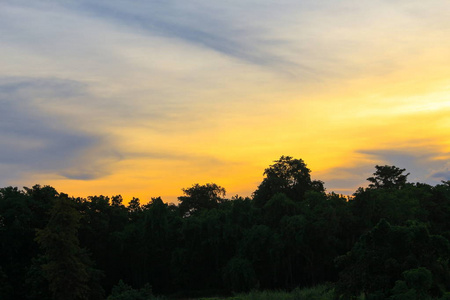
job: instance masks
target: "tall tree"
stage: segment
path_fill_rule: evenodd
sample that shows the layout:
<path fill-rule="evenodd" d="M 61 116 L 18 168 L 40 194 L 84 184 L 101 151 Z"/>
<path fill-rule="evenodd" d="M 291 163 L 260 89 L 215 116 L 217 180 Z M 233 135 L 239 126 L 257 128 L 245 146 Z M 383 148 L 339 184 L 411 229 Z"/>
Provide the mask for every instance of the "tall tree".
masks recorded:
<path fill-rule="evenodd" d="M 39 251 L 39 246 L 34 242 L 35 232 L 35 228 L 43 228 L 49 219 L 48 212 L 57 194 L 56 190 L 53 187 L 36 185 L 31 188 L 24 188 L 26 191 L 20 190 L 16 187 L 8 187 L 0 189 L 0 265 L 7 276 L 7 279 L 12 287 L 12 298 L 15 299 L 23 298 L 28 295 L 24 286 L 25 280 L 33 259 Z M 0 299 L 7 299 L 6 296 Z"/>
<path fill-rule="evenodd" d="M 294 201 L 299 201 L 303 200 L 306 192 L 310 190 L 320 192 L 324 192 L 323 182 L 321 181 L 312 180 L 310 175 L 311 171 L 307 166 L 302 159 L 295 159 L 289 156 L 281 156 L 281 158 L 268 168 L 264 172 L 265 177 L 262 182 L 254 193 L 253 198 L 257 207 L 263 207 L 272 197 L 278 193 L 283 193 Z"/>
<path fill-rule="evenodd" d="M 177 198 L 180 202 L 179 207 L 180 212 L 184 215 L 190 215 L 198 211 L 205 209 L 209 209 L 216 208 L 220 202 L 221 203 L 225 201 L 224 197 L 227 191 L 222 187 L 214 183 L 208 183 L 204 185 L 194 184 L 191 188 L 182 189 L 185 195 Z"/>
<path fill-rule="evenodd" d="M 372 174 L 375 176 L 366 179 L 372 183 L 369 184 L 369 188 L 373 188 L 378 189 L 378 188 L 389 189 L 398 189 L 403 188 L 406 184 L 407 178 L 410 173 L 404 174 L 405 170 L 394 166 L 389 166 L 387 165 L 383 166 L 375 165 L 376 171 Z"/>
<path fill-rule="evenodd" d="M 63 194 L 59 196 L 50 212 L 50 220 L 45 228 L 37 231 L 37 235 L 36 240 L 44 251 L 48 262 L 42 266 L 49 283 L 49 287 L 55 300 L 70 300 L 89 299 L 90 291 L 89 283 L 90 277 L 89 267 L 86 263 L 85 255 L 79 245 L 78 235 L 79 221 L 81 216 L 79 212 L 75 210 L 72 202 Z"/>

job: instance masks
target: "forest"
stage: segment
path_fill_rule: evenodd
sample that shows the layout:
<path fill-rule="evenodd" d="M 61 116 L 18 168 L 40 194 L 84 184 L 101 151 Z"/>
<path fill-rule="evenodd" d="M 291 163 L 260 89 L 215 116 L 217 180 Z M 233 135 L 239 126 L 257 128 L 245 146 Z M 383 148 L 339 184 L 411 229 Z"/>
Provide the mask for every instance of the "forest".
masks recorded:
<path fill-rule="evenodd" d="M 195 184 L 182 190 L 178 204 L 167 204 L 159 196 L 144 205 L 135 197 L 126 205 L 121 196 L 92 196 L 85 198 L 70 197 L 50 186 L 6 187 L 0 189 L 0 299 L 110 300 L 194 298 L 218 296 L 224 297 L 257 291 L 291 291 L 321 286 L 336 299 L 450 299 L 450 180 L 436 185 L 409 182 L 407 170 L 392 166 L 376 166 L 372 177 L 367 178 L 369 186 L 358 188 L 351 197 L 327 192 L 322 181 L 312 179 L 310 170 L 302 159 L 282 156 L 265 170 L 263 180 L 250 197 L 233 196 L 227 199 L 225 189 L 213 183 Z"/>

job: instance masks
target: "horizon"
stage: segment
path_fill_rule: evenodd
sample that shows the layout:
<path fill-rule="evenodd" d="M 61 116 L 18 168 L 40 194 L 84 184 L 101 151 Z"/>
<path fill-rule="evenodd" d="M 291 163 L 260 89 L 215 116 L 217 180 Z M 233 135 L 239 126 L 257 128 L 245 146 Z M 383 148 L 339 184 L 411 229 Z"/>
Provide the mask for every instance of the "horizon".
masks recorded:
<path fill-rule="evenodd" d="M 65 194 L 70 198 L 77 199 L 75 198 L 87 199 L 91 197 L 106 197 L 111 200 L 113 198 L 117 196 L 121 196 L 124 204 L 129 205 L 131 200 L 138 199 L 141 206 L 152 202 L 153 199 L 160 198 L 163 202 L 178 205 L 180 202 L 179 198 L 187 196 L 184 190 L 200 185 L 201 186 L 205 186 L 209 184 L 217 184 L 213 182 L 208 182 L 203 184 L 195 183 L 181 189 L 179 194 L 176 198 L 172 198 L 168 200 L 158 195 L 153 195 L 147 199 L 141 199 L 141 198 L 132 196 L 128 198 L 123 197 L 122 194 L 109 195 L 102 193 L 86 195 L 74 195 L 68 194 L 63 191 L 58 190 L 58 188 L 54 186 L 37 183 L 31 186 L 24 186 L 21 188 L 17 186 L 9 186 L 23 191 L 34 188 L 35 186 L 42 187 L 48 186 L 55 189 L 58 194 Z M 317 180 L 323 184 L 325 189 L 324 193 L 329 195 L 333 194 L 348 198 L 349 199 L 359 192 L 360 192 L 360 188 L 367 189 L 371 189 L 370 184 L 371 186 L 373 176 L 376 176 L 376 170 L 381 165 L 376 165 L 372 174 L 371 178 L 370 178 L 366 178 L 365 184 L 357 188 L 352 192 L 347 194 L 341 193 L 337 193 L 334 191 L 330 191 L 326 189 L 326 183 L 317 178 L 311 178 L 311 180 Z M 224 189 L 223 199 L 232 200 L 236 197 L 253 199 L 254 195 L 254 192 L 258 190 L 261 183 L 254 187 L 254 191 L 249 195 L 243 195 L 237 194 L 231 195 L 227 192 L 225 187 L 218 185 L 217 186 Z M 405 175 L 406 183 L 414 185 L 417 184 L 425 184 L 421 182 L 412 182 L 407 179 L 409 175 L 408 170 L 399 168 L 396 166 L 384 165 L 383 167 L 391 167 L 399 169 Z M 442 180 L 442 181 L 430 186 L 435 186 L 449 181 Z M 274 161 L 274 163 L 279 162 L 284 157 L 295 158 L 287 156 L 283 156 L 278 160 Z M 271 164 L 268 168 L 272 168 Z M 267 178 L 266 174 L 263 178 Z"/>

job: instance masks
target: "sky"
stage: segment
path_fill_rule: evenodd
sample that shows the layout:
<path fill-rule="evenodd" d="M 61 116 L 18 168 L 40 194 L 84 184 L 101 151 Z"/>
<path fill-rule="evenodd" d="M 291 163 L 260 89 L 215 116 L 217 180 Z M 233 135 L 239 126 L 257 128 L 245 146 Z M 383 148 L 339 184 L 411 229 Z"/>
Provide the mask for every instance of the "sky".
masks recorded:
<path fill-rule="evenodd" d="M 324 181 L 328 192 L 351 194 L 375 171 L 374 165 L 393 165 L 408 170 L 410 182 L 423 182 L 435 185 L 450 178 L 450 4 L 448 0 L 359 0 L 277 0 L 184 1 L 138 0 L 55 1 L 1 0 L 0 6 L 0 186 L 17 186 L 50 185 L 71 196 L 106 195 L 122 195 L 126 201 L 138 196 L 143 204 L 157 196 L 174 203 L 185 187 L 213 182 L 226 188 L 228 197 L 235 195 L 250 196 L 262 180 L 264 169 L 283 155 L 303 159 L 311 170 L 313 179 Z"/>

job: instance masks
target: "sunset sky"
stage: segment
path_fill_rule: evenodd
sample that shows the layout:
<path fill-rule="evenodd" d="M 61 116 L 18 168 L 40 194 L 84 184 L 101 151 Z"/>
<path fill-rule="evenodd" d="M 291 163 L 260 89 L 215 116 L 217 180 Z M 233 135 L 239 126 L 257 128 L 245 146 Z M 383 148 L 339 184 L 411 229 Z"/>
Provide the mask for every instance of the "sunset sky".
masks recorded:
<path fill-rule="evenodd" d="M 235 195 L 250 196 L 263 178 L 263 170 L 283 154 L 303 159 L 311 170 L 313 179 L 323 180 L 328 192 L 351 194 L 373 173 L 375 164 L 388 164 L 408 169 L 410 181 L 434 184 L 450 179 L 450 0 L 349 1 L 313 0 L 271 1 L 238 0 L 226 1 L 88 0 L 69 1 L 1 0 L 0 8 L 0 186 L 50 185 L 72 196 L 123 194 L 126 201 L 138 196 L 144 204 L 157 195 L 172 203 L 191 184 L 213 182 L 226 188 L 228 197 Z"/>

